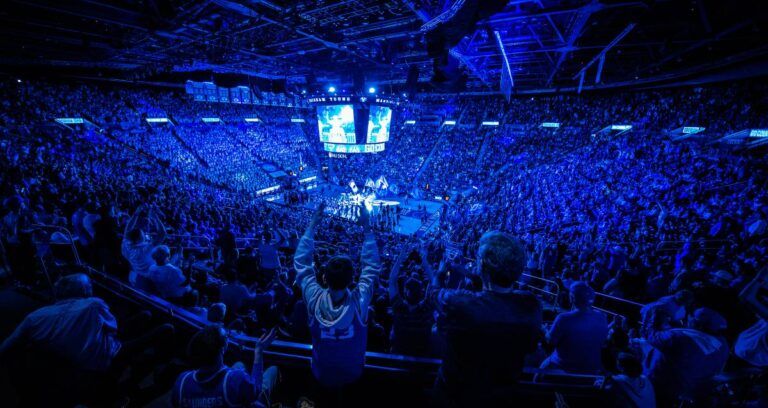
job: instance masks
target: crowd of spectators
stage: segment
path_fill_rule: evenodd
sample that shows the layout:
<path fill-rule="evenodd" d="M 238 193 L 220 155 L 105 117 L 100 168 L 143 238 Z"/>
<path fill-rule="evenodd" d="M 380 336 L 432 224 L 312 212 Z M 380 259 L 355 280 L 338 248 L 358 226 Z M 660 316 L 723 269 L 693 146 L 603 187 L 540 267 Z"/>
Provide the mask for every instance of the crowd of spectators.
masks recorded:
<path fill-rule="evenodd" d="M 67 85 L 3 84 L 4 99 L 0 167 L 3 239 L 15 277 L 30 284 L 41 278 L 35 255 L 50 256 L 37 244 L 69 238 L 39 235 L 35 223 L 68 227 L 85 262 L 129 282 L 132 286 L 187 308 L 205 321 L 236 333 L 265 334 L 260 343 L 266 348 L 274 335 L 268 329 L 278 326 L 283 337 L 315 344 L 313 373 L 322 386 L 336 390 L 359 378 L 362 352 L 371 350 L 441 357 L 443 361 L 436 384 L 437 396 L 467 406 L 474 397 L 492 404 L 493 396 L 484 391 L 514 379 L 524 365 L 575 373 L 609 375 L 608 389 L 618 390 L 636 406 L 663 406 L 706 397 L 712 378 L 726 367 L 765 366 L 765 311 L 757 294 L 766 274 L 758 272 L 768 261 L 766 162 L 760 153 L 728 149 L 694 140 L 671 142 L 661 131 L 685 125 L 707 126 L 713 133 L 764 125 L 766 98 L 740 86 L 512 100 L 465 98 L 450 115 L 461 119 L 455 128 L 425 125 L 402 126 L 382 154 L 327 161 L 339 181 L 385 175 L 390 182 L 432 191 L 462 191 L 443 208 L 439 229 L 419 240 L 387 230 L 373 232 L 364 211 L 361 224 L 294 206 L 275 205 L 248 193 L 270 184 L 261 164 L 266 161 L 285 167 L 315 153 L 298 125 L 292 129 L 288 114 L 272 107 L 256 126 L 194 123 L 201 113 L 224 109 L 234 116 L 244 112 L 186 101 L 173 105 L 182 95 Z M 221 365 L 221 331 L 208 330 L 195 339 L 204 373 L 216 373 Z M 646 305 L 638 322 L 592 307 L 598 292 Z M 524 279 L 543 278 L 569 295 L 554 299 L 514 290 L 523 271 Z M 57 115 L 91 117 L 97 125 L 68 130 L 42 122 Z M 274 376 L 258 374 L 237 379 L 247 385 L 244 400 L 257 398 Z M 177 126 L 149 127 L 140 118 L 153 113 L 179 118 Z M 631 123 L 636 129 L 620 136 L 599 131 L 612 123 Z M 180 380 L 173 395 L 204 395 L 200 387 Z M 495 118 L 504 124 L 497 129 L 479 127 L 477 121 Z M 539 128 L 540 121 L 562 122 L 558 131 Z M 150 112 L 136 101 L 157 101 Z M 62 101 L 49 109 L 45 101 Z"/>

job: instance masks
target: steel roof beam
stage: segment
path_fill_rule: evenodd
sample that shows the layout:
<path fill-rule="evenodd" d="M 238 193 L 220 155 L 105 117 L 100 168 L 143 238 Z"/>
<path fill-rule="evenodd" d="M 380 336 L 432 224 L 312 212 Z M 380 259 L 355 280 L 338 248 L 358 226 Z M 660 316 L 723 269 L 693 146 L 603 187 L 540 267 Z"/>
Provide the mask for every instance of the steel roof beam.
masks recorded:
<path fill-rule="evenodd" d="M 97 12 L 93 8 L 87 9 L 90 13 L 83 13 L 83 8 L 79 8 L 76 10 L 58 5 L 54 6 L 27 1 L 19 0 L 10 0 L 16 3 L 32 7 L 72 16 L 99 20 L 105 23 L 127 27 L 145 32 L 149 30 L 141 24 L 141 22 L 134 18 L 129 21 L 120 20 L 116 17 Z"/>
<path fill-rule="evenodd" d="M 718 33 L 712 37 L 698 41 L 687 47 L 679 51 L 669 55 L 664 58 L 641 69 L 640 72 L 647 72 L 648 70 L 662 66 L 668 62 L 676 59 L 681 56 L 703 47 L 711 43 L 719 41 L 731 34 L 739 31 L 744 28 L 749 26 L 752 24 L 752 20 L 747 20 L 736 24 Z"/>
<path fill-rule="evenodd" d="M 581 35 L 591 15 L 596 12 L 600 11 L 604 7 L 596 0 L 594 0 L 590 3 L 580 8 L 577 12 L 575 21 L 569 31 L 567 40 L 565 46 L 565 50 L 561 51 L 556 63 L 552 69 L 545 86 L 550 85 L 566 58 L 569 52 L 569 49 L 573 47 L 578 39 Z"/>
<path fill-rule="evenodd" d="M 578 72 L 574 75 L 572 79 L 575 79 L 580 76 L 583 78 L 583 76 L 588 69 L 595 63 L 599 61 L 604 58 L 607 53 L 627 35 L 633 30 L 636 25 L 635 23 L 631 23 L 621 32 L 604 48 L 591 60 Z M 600 65 L 602 66 L 602 62 Z"/>

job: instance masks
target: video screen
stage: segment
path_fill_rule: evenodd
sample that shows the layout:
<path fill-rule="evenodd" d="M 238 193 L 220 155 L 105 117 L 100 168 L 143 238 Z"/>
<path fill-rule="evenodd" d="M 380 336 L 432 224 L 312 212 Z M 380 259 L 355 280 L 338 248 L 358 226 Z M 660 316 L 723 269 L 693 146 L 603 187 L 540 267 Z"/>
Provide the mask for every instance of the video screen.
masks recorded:
<path fill-rule="evenodd" d="M 354 111 L 352 105 L 331 105 L 327 106 L 318 106 L 317 111 L 319 134 L 321 142 L 331 143 L 352 144 L 356 144 L 356 139 L 354 119 Z"/>
<path fill-rule="evenodd" d="M 385 150 L 385 144 L 367 144 L 359 145 L 337 144 L 324 143 L 324 150 L 331 153 L 351 153 L 355 154 L 362 153 L 377 153 Z"/>
<path fill-rule="evenodd" d="M 369 116 L 369 121 L 367 131 L 367 143 L 370 144 L 383 143 L 388 142 L 389 138 L 390 126 L 392 112 L 389 107 L 379 106 L 371 106 Z"/>

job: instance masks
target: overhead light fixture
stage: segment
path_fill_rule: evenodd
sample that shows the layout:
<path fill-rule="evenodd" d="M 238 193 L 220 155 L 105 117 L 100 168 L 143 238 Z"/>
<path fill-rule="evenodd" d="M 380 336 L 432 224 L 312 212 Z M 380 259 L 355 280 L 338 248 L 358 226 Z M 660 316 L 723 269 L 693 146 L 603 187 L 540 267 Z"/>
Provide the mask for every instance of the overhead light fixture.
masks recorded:
<path fill-rule="evenodd" d="M 374 87 L 370 87 L 368 90 L 369 93 L 372 94 L 376 93 L 376 88 Z"/>
<path fill-rule="evenodd" d="M 336 88 L 334 86 L 330 86 L 328 89 L 329 94 L 330 93 L 334 93 L 336 92 Z"/>

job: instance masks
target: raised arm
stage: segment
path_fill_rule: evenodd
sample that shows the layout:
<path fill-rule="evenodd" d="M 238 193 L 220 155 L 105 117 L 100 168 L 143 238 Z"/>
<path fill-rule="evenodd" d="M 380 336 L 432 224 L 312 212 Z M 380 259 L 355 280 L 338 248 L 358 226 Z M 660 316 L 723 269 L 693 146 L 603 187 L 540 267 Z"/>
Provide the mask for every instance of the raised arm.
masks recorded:
<path fill-rule="evenodd" d="M 157 230 L 155 237 L 152 242 L 153 245 L 158 245 L 162 243 L 165 239 L 167 235 L 166 229 L 164 225 L 155 212 L 151 209 L 149 216 L 150 222 Z"/>
<path fill-rule="evenodd" d="M 251 379 L 256 389 L 256 396 L 261 392 L 263 373 L 263 350 L 273 342 L 276 336 L 277 331 L 275 327 L 274 327 L 261 336 L 256 342 L 254 349 L 254 359 L 251 374 Z"/>
<path fill-rule="evenodd" d="M 399 294 L 398 279 L 402 263 L 405 259 L 410 251 L 410 247 L 407 247 L 400 252 L 400 253 L 392 266 L 389 277 L 389 285 L 388 289 L 390 301 L 396 298 Z"/>
<path fill-rule="evenodd" d="M 758 316 L 765 320 L 768 320 L 768 306 L 759 300 L 757 296 L 759 289 L 765 285 L 768 280 L 768 267 L 764 267 L 750 283 L 746 285 L 739 295 L 742 301 L 746 303 Z"/>
<path fill-rule="evenodd" d="M 378 277 L 381 272 L 381 263 L 377 243 L 370 226 L 370 214 L 364 206 L 361 209 L 359 221 L 363 228 L 364 236 L 364 240 L 361 253 L 361 259 L 362 269 L 357 288 L 360 294 L 359 298 L 361 310 L 366 311 L 375 290 Z"/>
<path fill-rule="evenodd" d="M 294 267 L 297 273 L 296 280 L 300 287 L 307 307 L 310 307 L 313 299 L 318 297 L 322 289 L 316 279 L 315 274 L 313 257 L 314 251 L 314 232 L 322 217 L 325 208 L 325 204 L 321 202 L 315 212 L 306 231 L 300 239 L 297 248 L 294 258 Z"/>
<path fill-rule="evenodd" d="M 445 254 L 441 260 L 437 271 L 434 270 L 428 259 L 428 251 L 426 245 L 422 244 L 419 248 L 419 250 L 422 266 L 428 278 L 430 289 L 435 290 L 440 290 L 443 286 L 443 282 L 442 278 L 446 269 L 445 258 Z"/>
<path fill-rule="evenodd" d="M 127 236 L 128 232 L 134 229 L 138 223 L 141 214 L 144 210 L 144 205 L 140 205 L 136 210 L 133 216 L 131 216 L 126 224 L 126 226 L 124 230 L 124 236 Z"/>

